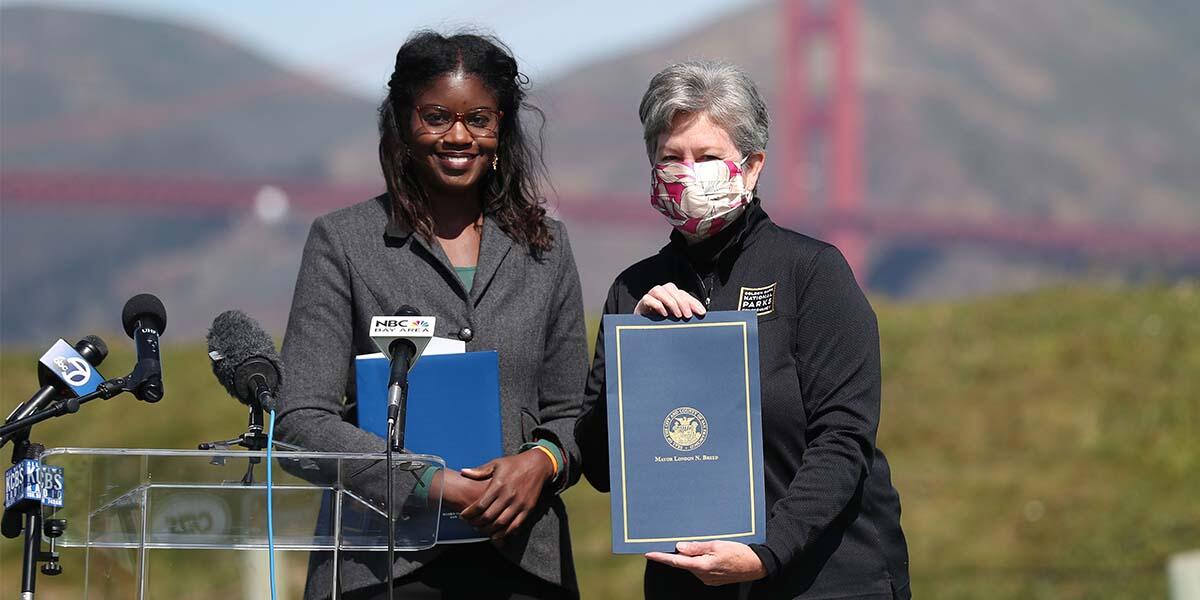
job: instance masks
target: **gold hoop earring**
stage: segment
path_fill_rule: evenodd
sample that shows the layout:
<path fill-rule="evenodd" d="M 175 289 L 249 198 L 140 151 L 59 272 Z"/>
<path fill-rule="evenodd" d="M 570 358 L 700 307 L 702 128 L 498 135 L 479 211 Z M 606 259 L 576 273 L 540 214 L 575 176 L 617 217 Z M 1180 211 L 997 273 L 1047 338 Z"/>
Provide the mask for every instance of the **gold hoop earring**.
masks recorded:
<path fill-rule="evenodd" d="M 493 159 L 491 164 L 493 171 L 497 170 L 498 166 L 498 154 L 497 154 L 493 156 Z"/>

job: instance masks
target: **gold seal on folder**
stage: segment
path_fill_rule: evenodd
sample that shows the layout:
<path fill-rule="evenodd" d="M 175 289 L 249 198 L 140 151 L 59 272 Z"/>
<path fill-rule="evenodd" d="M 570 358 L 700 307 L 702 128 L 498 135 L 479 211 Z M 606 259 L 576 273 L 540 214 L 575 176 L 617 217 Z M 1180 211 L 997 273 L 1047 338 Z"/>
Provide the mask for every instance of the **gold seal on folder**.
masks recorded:
<path fill-rule="evenodd" d="M 691 451 L 701 446 L 708 437 L 708 426 L 706 418 L 699 410 L 686 406 L 675 409 L 668 414 L 663 423 L 663 434 L 666 441 L 673 449 L 680 451 Z"/>

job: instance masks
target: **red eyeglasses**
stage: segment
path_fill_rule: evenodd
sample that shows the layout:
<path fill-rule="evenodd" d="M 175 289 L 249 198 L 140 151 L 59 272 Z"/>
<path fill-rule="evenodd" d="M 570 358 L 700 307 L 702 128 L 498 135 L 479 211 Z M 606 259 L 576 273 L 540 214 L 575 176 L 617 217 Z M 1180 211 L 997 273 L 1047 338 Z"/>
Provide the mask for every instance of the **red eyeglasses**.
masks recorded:
<path fill-rule="evenodd" d="M 444 106 L 431 104 L 414 107 L 426 131 L 433 134 L 443 134 L 449 131 L 457 121 L 461 121 L 472 136 L 479 137 L 496 137 L 503 114 L 502 111 L 485 108 L 474 109 L 465 113 L 452 111 Z"/>

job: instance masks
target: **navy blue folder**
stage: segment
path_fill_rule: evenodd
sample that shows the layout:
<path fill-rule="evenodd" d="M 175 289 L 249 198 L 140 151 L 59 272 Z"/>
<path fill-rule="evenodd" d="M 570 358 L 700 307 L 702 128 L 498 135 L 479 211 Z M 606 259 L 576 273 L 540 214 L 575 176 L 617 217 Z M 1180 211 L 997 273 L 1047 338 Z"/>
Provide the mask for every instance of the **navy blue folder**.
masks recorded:
<path fill-rule="evenodd" d="M 613 553 L 637 553 L 674 550 L 676 542 L 719 540 L 758 543 L 765 541 L 765 509 L 761 437 L 757 316 L 753 311 L 725 311 L 686 321 L 656 321 L 635 315 L 606 315 L 603 319 L 605 342 L 613 546 Z"/>
<path fill-rule="evenodd" d="M 405 446 L 409 451 L 441 456 L 448 467 L 454 469 L 479 466 L 502 455 L 498 354 L 494 351 L 422 356 L 410 373 L 405 436 Z M 356 383 L 359 427 L 382 437 L 386 436 L 386 397 L 390 362 L 382 355 L 365 355 L 356 358 Z M 488 539 L 459 518 L 455 511 L 445 510 L 439 526 L 438 543 L 468 542 Z"/>

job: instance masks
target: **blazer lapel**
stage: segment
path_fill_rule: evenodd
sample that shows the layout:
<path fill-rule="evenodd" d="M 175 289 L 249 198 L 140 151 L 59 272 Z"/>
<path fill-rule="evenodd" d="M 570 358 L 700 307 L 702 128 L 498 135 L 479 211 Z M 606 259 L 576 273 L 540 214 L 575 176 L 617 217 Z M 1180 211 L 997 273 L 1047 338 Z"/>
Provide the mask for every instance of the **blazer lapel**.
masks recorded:
<path fill-rule="evenodd" d="M 513 247 L 514 242 L 499 226 L 493 218 L 485 216 L 476 271 L 470 295 L 473 305 L 477 306 L 490 285 L 500 266 Z"/>
<path fill-rule="evenodd" d="M 479 252 L 474 280 L 471 290 L 466 290 L 440 244 L 427 242 L 424 238 L 402 225 L 390 223 L 384 233 L 385 243 L 388 249 L 382 262 L 375 261 L 382 269 L 372 269 L 369 286 L 384 306 L 386 297 L 394 286 L 390 284 L 390 278 L 411 268 L 412 264 L 408 262 L 416 258 L 430 264 L 458 296 L 476 306 L 486 292 L 503 262 L 515 244 L 491 217 L 484 217 Z"/>
<path fill-rule="evenodd" d="M 406 227 L 393 222 L 388 224 L 383 235 L 386 250 L 381 255 L 365 256 L 357 263 L 363 264 L 362 274 L 368 287 L 384 310 L 392 311 L 404 303 L 414 304 L 418 299 L 397 297 L 397 277 L 412 277 L 413 269 L 432 268 L 461 300 L 465 301 L 468 297 L 466 291 L 450 266 L 450 261 L 439 244 L 429 244 L 422 237 Z M 427 301 L 434 290 L 424 289 L 422 295 Z M 430 310 L 434 307 L 417 307 L 423 310 Z"/>
<path fill-rule="evenodd" d="M 408 243 L 413 244 L 413 252 L 422 255 L 425 259 L 433 264 L 435 268 L 455 293 L 465 301 L 468 297 L 468 293 L 454 269 L 450 260 L 441 245 L 436 242 L 430 243 L 419 235 L 413 235 Z"/>

